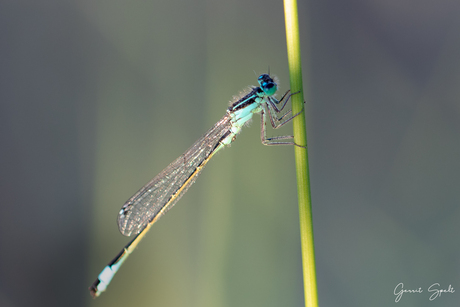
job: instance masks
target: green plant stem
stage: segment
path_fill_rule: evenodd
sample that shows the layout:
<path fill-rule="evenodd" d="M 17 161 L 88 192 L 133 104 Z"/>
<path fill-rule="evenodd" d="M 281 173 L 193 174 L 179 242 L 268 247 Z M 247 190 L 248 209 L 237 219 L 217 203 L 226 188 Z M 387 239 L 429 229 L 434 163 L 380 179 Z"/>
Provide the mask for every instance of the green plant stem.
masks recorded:
<path fill-rule="evenodd" d="M 291 96 L 292 104 L 292 113 L 295 114 L 302 111 L 300 115 L 295 117 L 293 121 L 294 141 L 297 145 L 306 146 L 304 148 L 295 145 L 295 157 L 299 208 L 302 262 L 303 272 L 305 304 L 306 307 L 318 307 L 315 263 L 314 250 L 314 243 L 312 217 L 308 162 L 307 141 L 302 80 L 299 32 L 297 6 L 296 0 L 284 0 L 285 21 L 290 80 L 290 85 L 291 93 L 300 93 Z"/>

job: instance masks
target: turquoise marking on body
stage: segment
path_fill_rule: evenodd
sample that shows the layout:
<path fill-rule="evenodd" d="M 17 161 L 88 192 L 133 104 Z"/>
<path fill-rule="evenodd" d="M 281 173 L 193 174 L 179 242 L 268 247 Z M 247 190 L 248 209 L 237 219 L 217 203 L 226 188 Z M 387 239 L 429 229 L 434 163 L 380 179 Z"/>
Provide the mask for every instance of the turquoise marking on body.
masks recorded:
<path fill-rule="evenodd" d="M 112 269 L 108 266 L 107 265 L 99 275 L 98 277 L 99 279 L 98 289 L 100 292 L 105 291 L 107 287 L 111 281 L 116 271 L 112 271 Z"/>
<path fill-rule="evenodd" d="M 237 104 L 235 106 L 234 105 L 232 109 L 237 109 L 241 106 L 248 102 L 250 100 L 254 98 L 255 97 L 257 96 L 255 95 L 253 95 L 251 96 L 246 99 L 241 101 Z"/>

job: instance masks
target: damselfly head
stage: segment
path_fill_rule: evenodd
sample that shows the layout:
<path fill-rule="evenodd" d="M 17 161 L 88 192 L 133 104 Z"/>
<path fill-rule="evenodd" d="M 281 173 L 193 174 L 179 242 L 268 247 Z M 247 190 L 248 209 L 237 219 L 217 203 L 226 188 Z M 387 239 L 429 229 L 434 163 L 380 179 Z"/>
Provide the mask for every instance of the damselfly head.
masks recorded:
<path fill-rule="evenodd" d="M 277 89 L 277 85 L 273 79 L 267 74 L 263 74 L 258 77 L 258 81 L 262 90 L 269 96 L 273 95 L 276 93 Z"/>

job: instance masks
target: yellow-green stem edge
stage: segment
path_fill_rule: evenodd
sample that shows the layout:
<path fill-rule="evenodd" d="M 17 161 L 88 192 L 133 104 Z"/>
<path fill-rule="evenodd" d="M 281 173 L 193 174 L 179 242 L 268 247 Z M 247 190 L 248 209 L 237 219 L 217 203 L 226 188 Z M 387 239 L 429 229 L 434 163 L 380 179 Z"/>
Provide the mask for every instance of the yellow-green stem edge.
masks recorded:
<path fill-rule="evenodd" d="M 303 148 L 295 146 L 295 158 L 299 209 L 302 262 L 304 286 L 305 307 L 318 307 L 315 263 L 314 250 L 314 243 L 309 175 L 308 156 L 307 148 Z M 290 88 L 292 93 L 300 92 L 291 96 L 292 104 L 292 114 L 303 113 L 293 119 L 294 140 L 295 144 L 307 147 L 307 142 L 304 101 L 303 92 L 300 47 L 297 0 L 284 0 L 285 22 L 290 81 Z"/>

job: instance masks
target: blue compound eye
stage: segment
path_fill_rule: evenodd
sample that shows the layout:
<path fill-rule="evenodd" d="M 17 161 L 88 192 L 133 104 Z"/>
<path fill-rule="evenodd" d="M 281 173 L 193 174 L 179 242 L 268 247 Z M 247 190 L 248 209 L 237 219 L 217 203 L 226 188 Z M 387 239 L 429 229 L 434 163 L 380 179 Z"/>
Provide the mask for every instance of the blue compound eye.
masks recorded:
<path fill-rule="evenodd" d="M 272 82 L 268 83 L 264 83 L 262 86 L 263 91 L 268 95 L 270 96 L 275 94 L 277 90 L 277 86 L 276 83 Z"/>
<path fill-rule="evenodd" d="M 264 93 L 270 96 L 275 94 L 277 90 L 277 85 L 271 77 L 267 74 L 263 74 L 258 77 L 258 81 L 261 89 L 262 89 Z"/>

